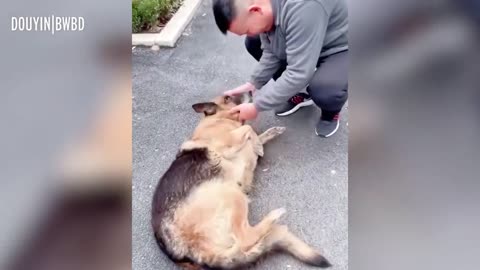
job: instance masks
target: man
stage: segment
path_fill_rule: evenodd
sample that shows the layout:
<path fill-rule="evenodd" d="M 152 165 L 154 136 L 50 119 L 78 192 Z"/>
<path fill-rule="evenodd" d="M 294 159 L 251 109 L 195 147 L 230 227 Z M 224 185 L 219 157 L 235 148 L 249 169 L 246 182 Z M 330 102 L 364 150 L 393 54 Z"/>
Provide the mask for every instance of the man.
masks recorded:
<path fill-rule="evenodd" d="M 230 95 L 261 89 L 255 93 L 254 102 L 237 106 L 234 111 L 240 113 L 240 117 L 244 120 L 254 119 L 260 111 L 274 110 L 278 116 L 290 115 L 302 107 L 316 104 L 322 111 L 321 118 L 315 128 L 316 134 L 323 137 L 329 137 L 337 131 L 339 126 L 339 114 L 348 97 L 348 43 L 347 39 L 348 25 L 348 14 L 345 0 L 213 0 L 213 11 L 216 23 L 221 32 L 225 34 L 229 31 L 238 35 L 248 35 L 245 41 L 247 50 L 259 63 L 248 82 L 224 93 Z M 273 78 L 275 82 L 266 86 L 267 82 Z M 304 88 L 307 93 L 301 93 Z"/>

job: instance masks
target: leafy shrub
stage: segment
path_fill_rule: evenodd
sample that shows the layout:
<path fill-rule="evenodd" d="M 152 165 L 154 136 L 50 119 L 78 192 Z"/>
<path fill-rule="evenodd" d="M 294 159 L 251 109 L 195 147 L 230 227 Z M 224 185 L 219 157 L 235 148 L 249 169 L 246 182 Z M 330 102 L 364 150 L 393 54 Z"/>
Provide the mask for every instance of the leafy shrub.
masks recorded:
<path fill-rule="evenodd" d="M 178 0 L 132 0 L 132 30 L 135 34 L 145 29 L 149 29 L 153 25 L 160 19 L 160 21 L 164 21 L 170 14 L 173 8 L 177 8 L 180 1 Z"/>

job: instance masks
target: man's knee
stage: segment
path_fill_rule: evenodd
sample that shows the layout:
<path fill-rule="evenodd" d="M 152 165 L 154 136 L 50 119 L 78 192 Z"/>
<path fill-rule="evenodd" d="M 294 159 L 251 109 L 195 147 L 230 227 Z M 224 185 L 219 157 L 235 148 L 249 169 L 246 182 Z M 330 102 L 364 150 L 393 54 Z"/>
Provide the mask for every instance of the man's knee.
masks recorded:
<path fill-rule="evenodd" d="M 308 91 L 311 96 L 313 100 L 319 107 L 329 109 L 340 107 L 344 104 L 348 97 L 347 83 L 341 83 L 333 81 L 323 80 L 324 81 L 313 82 L 308 86 Z"/>
<path fill-rule="evenodd" d="M 245 45 L 246 49 L 257 61 L 261 58 L 262 52 L 261 45 L 261 41 L 259 36 L 255 36 L 251 37 L 247 36 L 245 39 Z"/>

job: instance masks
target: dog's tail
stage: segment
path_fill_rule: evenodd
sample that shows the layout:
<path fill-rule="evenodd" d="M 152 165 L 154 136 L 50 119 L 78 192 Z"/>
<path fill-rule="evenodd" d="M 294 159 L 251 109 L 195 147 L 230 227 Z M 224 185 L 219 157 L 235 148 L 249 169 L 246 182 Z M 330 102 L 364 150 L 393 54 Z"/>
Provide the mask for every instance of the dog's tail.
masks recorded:
<path fill-rule="evenodd" d="M 258 260 L 262 256 L 271 251 L 277 250 L 289 253 L 301 261 L 312 266 L 323 268 L 327 268 L 332 266 L 328 260 L 317 251 L 289 231 L 286 225 L 277 225 L 275 224 L 267 235 L 248 251 L 244 254 L 246 263 L 252 263 Z"/>

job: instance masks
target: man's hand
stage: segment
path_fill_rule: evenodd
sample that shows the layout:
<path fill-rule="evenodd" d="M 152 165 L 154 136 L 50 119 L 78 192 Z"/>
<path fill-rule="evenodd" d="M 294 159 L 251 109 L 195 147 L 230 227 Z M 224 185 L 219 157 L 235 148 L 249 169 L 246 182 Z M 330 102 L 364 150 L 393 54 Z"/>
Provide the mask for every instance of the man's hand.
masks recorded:
<path fill-rule="evenodd" d="M 251 120 L 256 118 L 258 114 L 257 110 L 254 105 L 253 103 L 244 103 L 235 107 L 230 110 L 230 113 L 239 113 L 239 120 L 243 121 L 247 120 Z"/>
<path fill-rule="evenodd" d="M 224 95 L 231 96 L 239 95 L 240 94 L 251 91 L 253 92 L 255 90 L 255 86 L 249 82 L 242 85 L 230 90 L 224 92 Z"/>

